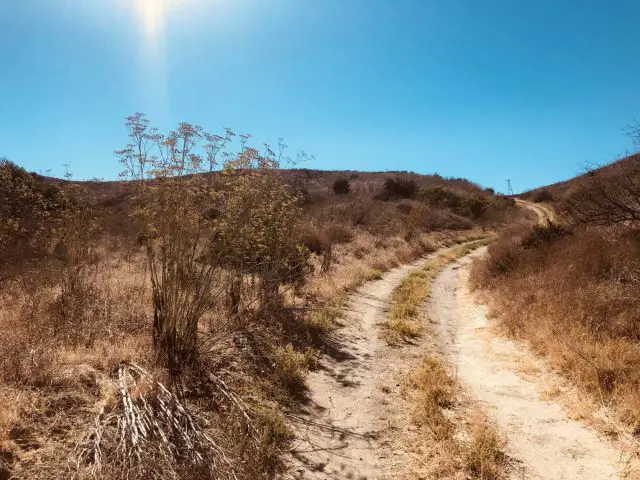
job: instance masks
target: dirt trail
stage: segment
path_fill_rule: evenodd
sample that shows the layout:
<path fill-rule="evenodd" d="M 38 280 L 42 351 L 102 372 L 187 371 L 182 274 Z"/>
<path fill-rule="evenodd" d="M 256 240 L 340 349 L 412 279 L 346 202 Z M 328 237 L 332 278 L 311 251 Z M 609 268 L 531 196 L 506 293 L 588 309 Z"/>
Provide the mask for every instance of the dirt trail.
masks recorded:
<path fill-rule="evenodd" d="M 291 467 L 288 479 L 328 480 L 333 479 L 385 479 L 412 478 L 411 463 L 426 461 L 407 444 L 415 433 L 406 422 L 408 406 L 402 394 L 402 378 L 418 365 L 424 353 L 438 351 L 455 367 L 457 377 L 473 402 L 477 402 L 507 438 L 510 463 L 509 476 L 513 479 L 571 480 L 576 479 L 605 480 L 621 479 L 624 465 L 617 450 L 593 430 L 569 418 L 561 406 L 544 398 L 552 373 L 524 346 L 501 337 L 490 328 L 483 307 L 475 303 L 467 287 L 468 267 L 474 256 L 484 253 L 482 249 L 447 267 L 434 281 L 428 312 L 435 329 L 411 345 L 391 349 L 380 337 L 380 324 L 385 320 L 392 292 L 409 272 L 423 266 L 427 259 L 390 271 L 380 280 L 368 282 L 349 299 L 349 307 L 320 362 L 321 368 L 309 376 L 310 398 L 303 412 L 291 417 L 297 440 L 292 451 Z M 532 365 L 545 375 L 538 379 L 526 377 L 521 372 Z M 562 380 L 554 376 L 553 383 L 558 385 Z"/>
<path fill-rule="evenodd" d="M 548 223 L 556 220 L 556 215 L 554 211 L 549 207 L 543 204 L 535 203 L 520 199 L 516 198 L 515 200 L 517 205 L 521 207 L 527 208 L 533 211 L 538 217 L 538 224 L 544 225 Z"/>
<path fill-rule="evenodd" d="M 467 287 L 468 267 L 473 257 L 484 253 L 482 249 L 446 268 L 434 282 L 430 307 L 432 318 L 437 319 L 439 333 L 445 355 L 456 367 L 459 380 L 497 424 L 500 431 L 507 436 L 509 454 L 513 461 L 511 479 L 582 479 L 599 480 L 620 478 L 623 467 L 620 455 L 616 449 L 594 431 L 575 421 L 569 419 L 566 412 L 557 404 L 543 399 L 545 388 L 543 377 L 536 380 L 525 378 L 518 373 L 523 367 L 541 362 L 522 345 L 508 340 L 492 332 L 483 308 L 474 302 Z"/>
<path fill-rule="evenodd" d="M 405 453 L 395 451 L 393 418 L 397 416 L 397 409 L 402 408 L 400 398 L 400 381 L 424 352 L 421 345 L 417 344 L 401 348 L 390 348 L 380 337 L 379 324 L 385 320 L 391 294 L 409 272 L 424 265 L 427 259 L 390 271 L 380 280 L 368 282 L 350 298 L 348 311 L 333 339 L 333 348 L 321 358 L 321 369 L 311 374 L 309 380 L 311 400 L 296 423 L 298 442 L 293 451 L 293 462 L 290 479 L 396 479 L 398 456 Z"/>

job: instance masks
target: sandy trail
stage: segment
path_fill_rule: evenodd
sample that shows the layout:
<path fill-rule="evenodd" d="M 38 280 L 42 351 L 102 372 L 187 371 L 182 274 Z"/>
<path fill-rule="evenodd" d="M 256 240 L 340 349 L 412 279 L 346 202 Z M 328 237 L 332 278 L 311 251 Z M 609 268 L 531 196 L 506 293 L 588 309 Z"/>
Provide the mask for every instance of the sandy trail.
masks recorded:
<path fill-rule="evenodd" d="M 468 267 L 474 256 L 482 254 L 485 249 L 481 249 L 448 267 L 435 280 L 427 309 L 435 330 L 425 334 L 414 344 L 392 349 L 380 338 L 380 324 L 385 320 L 392 292 L 409 272 L 423 266 L 427 259 L 390 271 L 380 280 L 368 282 L 349 298 L 349 307 L 320 362 L 321 368 L 309 376 L 310 400 L 293 419 L 297 441 L 293 449 L 288 479 L 379 479 L 418 478 L 412 475 L 411 463 L 422 461 L 407 443 L 415 433 L 406 422 L 408 405 L 402 394 L 402 379 L 418 365 L 424 353 L 438 351 L 455 367 L 457 376 L 472 401 L 476 400 L 507 438 L 511 479 L 572 479 L 608 480 L 621 478 L 624 465 L 617 450 L 593 430 L 570 418 L 560 405 L 543 398 L 552 374 L 547 372 L 544 377 L 533 379 L 522 374 L 523 367 L 544 364 L 523 346 L 502 337 L 490 329 L 483 307 L 475 303 L 467 287 Z M 554 377 L 554 384 L 562 382 Z"/>
<path fill-rule="evenodd" d="M 539 224 L 544 225 L 550 222 L 556 221 L 557 217 L 555 213 L 549 206 L 542 204 L 528 201 L 517 198 L 515 198 L 515 201 L 518 206 L 531 210 L 537 215 Z"/>
<path fill-rule="evenodd" d="M 326 352 L 321 361 L 321 370 L 311 373 L 309 380 L 311 399 L 295 426 L 298 439 L 293 451 L 293 458 L 290 479 L 394 479 L 401 463 L 401 459 L 405 453 L 396 451 L 397 445 L 393 440 L 396 428 L 393 420 L 401 407 L 401 381 L 424 352 L 419 343 L 401 348 L 390 348 L 380 337 L 380 323 L 385 320 L 391 294 L 409 272 L 424 265 L 426 258 L 411 265 L 398 268 L 389 272 L 380 280 L 368 282 L 355 294 L 350 297 L 349 307 L 333 340 L 333 349 Z"/>
<path fill-rule="evenodd" d="M 432 318 L 436 319 L 445 355 L 456 367 L 459 380 L 474 398 L 480 401 L 484 410 L 497 424 L 500 431 L 507 436 L 509 454 L 513 461 L 511 479 L 581 479 L 600 480 L 621 478 L 623 466 L 619 452 L 593 430 L 568 418 L 567 414 L 559 405 L 543 399 L 544 381 L 528 379 L 518 374 L 520 367 L 540 361 L 522 345 L 499 336 L 490 330 L 484 308 L 474 302 L 467 287 L 468 268 L 473 257 L 484 253 L 482 249 L 447 267 L 434 282 L 430 307 Z"/>

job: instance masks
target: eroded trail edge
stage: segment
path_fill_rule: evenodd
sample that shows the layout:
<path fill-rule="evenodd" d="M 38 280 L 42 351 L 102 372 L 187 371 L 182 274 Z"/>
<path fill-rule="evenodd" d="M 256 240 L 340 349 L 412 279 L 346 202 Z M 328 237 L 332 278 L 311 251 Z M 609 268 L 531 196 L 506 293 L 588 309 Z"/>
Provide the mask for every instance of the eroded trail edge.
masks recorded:
<path fill-rule="evenodd" d="M 545 366 L 524 345 L 509 340 L 496 333 L 487 319 L 485 309 L 474 301 L 468 287 L 469 266 L 474 257 L 485 253 L 481 249 L 444 269 L 434 282 L 429 307 L 430 316 L 436 321 L 438 335 L 445 358 L 456 367 L 458 379 L 471 395 L 480 402 L 485 412 L 491 417 L 508 440 L 508 454 L 512 458 L 510 476 L 515 479 L 584 479 L 601 480 L 622 478 L 624 463 L 619 452 L 593 430 L 569 418 L 566 411 L 556 403 L 545 399 L 545 375 L 522 375 L 523 370 L 532 369 L 543 372 Z"/>

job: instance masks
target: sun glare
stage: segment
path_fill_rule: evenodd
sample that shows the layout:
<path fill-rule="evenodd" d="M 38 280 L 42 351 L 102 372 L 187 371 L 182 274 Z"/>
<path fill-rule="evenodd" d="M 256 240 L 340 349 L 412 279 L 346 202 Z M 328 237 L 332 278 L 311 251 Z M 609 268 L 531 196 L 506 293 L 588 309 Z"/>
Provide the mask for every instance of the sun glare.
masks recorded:
<path fill-rule="evenodd" d="M 136 6 L 137 14 L 141 23 L 145 38 L 150 45 L 157 46 L 161 39 L 163 33 L 166 9 L 166 2 L 163 0 L 136 0 Z"/>

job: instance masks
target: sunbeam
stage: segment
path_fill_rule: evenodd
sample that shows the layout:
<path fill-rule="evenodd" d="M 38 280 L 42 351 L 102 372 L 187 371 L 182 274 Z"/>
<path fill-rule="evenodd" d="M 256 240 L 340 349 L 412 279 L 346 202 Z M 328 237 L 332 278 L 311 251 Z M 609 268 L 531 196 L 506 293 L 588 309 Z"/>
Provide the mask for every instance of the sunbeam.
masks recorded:
<path fill-rule="evenodd" d="M 145 40 L 147 44 L 155 49 L 159 48 L 159 44 L 163 41 L 166 7 L 166 2 L 163 0 L 137 0 L 135 6 L 142 30 L 143 30 Z"/>

